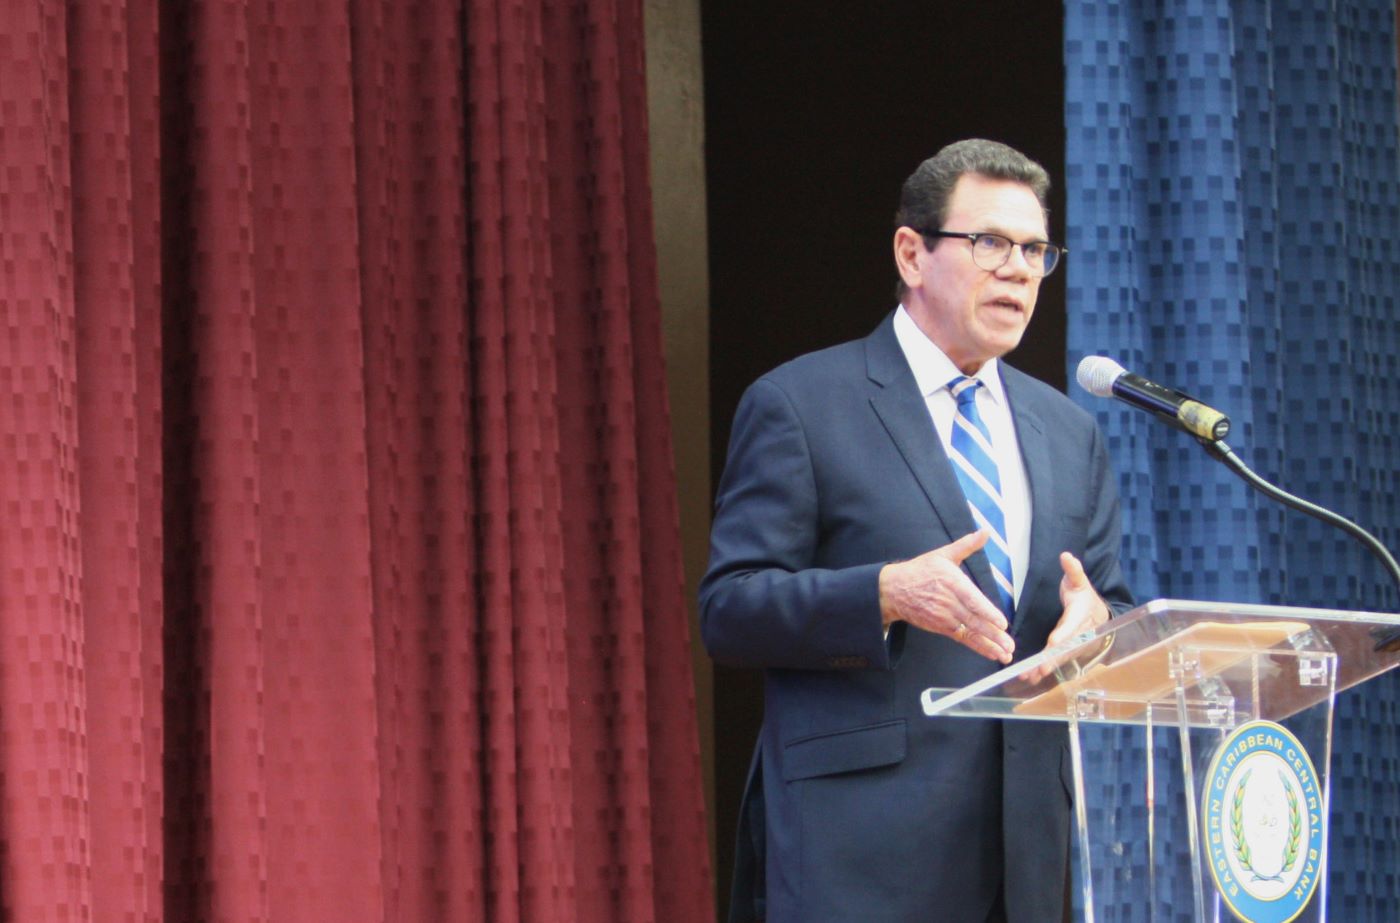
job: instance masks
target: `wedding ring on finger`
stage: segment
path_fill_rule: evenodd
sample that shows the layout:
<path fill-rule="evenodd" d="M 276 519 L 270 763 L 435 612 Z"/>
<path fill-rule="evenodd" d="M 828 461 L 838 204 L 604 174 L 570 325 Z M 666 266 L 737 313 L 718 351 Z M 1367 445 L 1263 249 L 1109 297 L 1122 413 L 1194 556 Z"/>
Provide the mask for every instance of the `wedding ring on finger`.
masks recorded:
<path fill-rule="evenodd" d="M 953 634 L 953 638 L 956 640 L 961 641 L 969 629 L 964 622 L 959 622 L 959 623 Z"/>

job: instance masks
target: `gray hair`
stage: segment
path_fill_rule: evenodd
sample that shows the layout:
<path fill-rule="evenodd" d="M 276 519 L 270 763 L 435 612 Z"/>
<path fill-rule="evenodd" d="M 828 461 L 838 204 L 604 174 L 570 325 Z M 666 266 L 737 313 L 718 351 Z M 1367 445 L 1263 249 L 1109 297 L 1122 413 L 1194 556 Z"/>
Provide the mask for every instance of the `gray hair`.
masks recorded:
<path fill-rule="evenodd" d="M 902 185 L 894 227 L 907 226 L 922 232 L 941 228 L 947 216 L 949 200 L 958 181 L 964 174 L 976 174 L 995 180 L 1005 180 L 1024 184 L 1031 189 L 1044 212 L 1050 184 L 1049 174 L 1040 164 L 1008 145 L 985 139 L 967 139 L 949 144 L 921 163 Z M 924 246 L 930 250 L 939 239 L 924 236 Z M 907 289 L 901 280 L 896 295 L 902 298 Z"/>

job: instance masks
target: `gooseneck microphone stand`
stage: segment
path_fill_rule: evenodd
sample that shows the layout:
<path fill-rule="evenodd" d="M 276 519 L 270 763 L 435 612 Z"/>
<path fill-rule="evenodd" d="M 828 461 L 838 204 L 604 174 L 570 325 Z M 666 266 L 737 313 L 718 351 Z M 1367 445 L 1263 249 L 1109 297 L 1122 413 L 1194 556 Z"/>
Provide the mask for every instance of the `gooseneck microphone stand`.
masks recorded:
<path fill-rule="evenodd" d="M 1284 491 L 1265 480 L 1244 464 L 1223 441 L 1206 439 L 1197 437 L 1197 441 L 1204 447 L 1208 454 L 1220 461 L 1252 487 L 1272 499 L 1342 530 L 1359 540 L 1381 561 L 1400 590 L 1400 566 L 1394 557 L 1376 537 L 1358 525 L 1331 511 Z M 1392 628 L 1377 634 L 1376 651 L 1393 652 L 1400 651 L 1400 628 Z"/>

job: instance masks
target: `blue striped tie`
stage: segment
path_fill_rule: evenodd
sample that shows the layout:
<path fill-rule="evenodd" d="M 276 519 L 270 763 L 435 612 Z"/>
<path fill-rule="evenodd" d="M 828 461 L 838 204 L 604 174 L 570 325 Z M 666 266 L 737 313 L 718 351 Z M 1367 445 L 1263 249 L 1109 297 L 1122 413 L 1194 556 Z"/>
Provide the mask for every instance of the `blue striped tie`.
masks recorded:
<path fill-rule="evenodd" d="M 1014 613 L 1014 599 L 1011 563 L 1007 541 L 1000 480 L 989 432 L 976 409 L 975 396 L 981 382 L 974 378 L 959 376 L 947 384 L 957 404 L 952 430 L 950 458 L 978 528 L 989 528 L 992 534 L 984 548 L 997 586 L 1001 608 L 1010 621 Z"/>

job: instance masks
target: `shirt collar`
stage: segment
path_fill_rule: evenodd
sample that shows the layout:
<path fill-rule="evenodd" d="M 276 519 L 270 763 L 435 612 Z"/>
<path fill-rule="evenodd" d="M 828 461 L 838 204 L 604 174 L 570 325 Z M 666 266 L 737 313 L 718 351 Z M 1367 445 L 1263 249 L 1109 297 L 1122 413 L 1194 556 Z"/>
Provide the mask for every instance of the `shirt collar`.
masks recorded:
<path fill-rule="evenodd" d="M 895 335 L 913 373 L 921 394 L 926 398 L 945 388 L 950 381 L 963 374 L 946 354 L 920 330 L 901 303 L 896 311 L 893 323 Z M 974 377 L 980 381 L 990 396 L 1000 405 L 1006 406 L 1004 390 L 999 370 L 999 359 L 993 358 L 983 364 Z"/>

